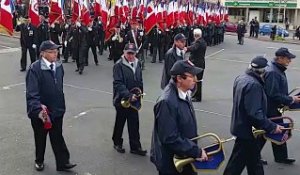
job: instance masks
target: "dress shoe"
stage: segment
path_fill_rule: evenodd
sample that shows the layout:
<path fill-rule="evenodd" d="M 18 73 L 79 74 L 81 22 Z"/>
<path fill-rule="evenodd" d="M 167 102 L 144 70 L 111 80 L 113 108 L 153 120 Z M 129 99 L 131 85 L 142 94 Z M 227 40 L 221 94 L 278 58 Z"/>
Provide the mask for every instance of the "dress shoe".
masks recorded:
<path fill-rule="evenodd" d="M 151 61 L 151 63 L 156 63 L 156 61 Z"/>
<path fill-rule="evenodd" d="M 115 145 L 113 146 L 116 151 L 120 153 L 125 153 L 125 149 L 121 146 L 123 145 Z"/>
<path fill-rule="evenodd" d="M 130 153 L 135 154 L 142 156 L 145 156 L 147 154 L 147 150 L 142 150 L 144 149 L 140 148 L 136 150 L 130 150 Z"/>
<path fill-rule="evenodd" d="M 76 69 L 75 72 L 78 72 L 79 70 L 80 69 Z"/>
<path fill-rule="evenodd" d="M 100 64 L 98 62 L 94 64 L 97 66 Z"/>
<path fill-rule="evenodd" d="M 26 71 L 26 69 L 22 69 L 24 68 L 20 69 L 20 72 L 22 72 Z"/>
<path fill-rule="evenodd" d="M 264 159 L 260 159 L 260 163 L 263 165 L 268 165 L 268 162 L 265 160 Z"/>
<path fill-rule="evenodd" d="M 83 70 L 79 70 L 79 71 L 80 76 L 83 72 Z"/>
<path fill-rule="evenodd" d="M 275 162 L 285 164 L 293 164 L 296 160 L 291 158 L 288 158 L 280 160 L 275 160 Z"/>
<path fill-rule="evenodd" d="M 75 167 L 76 165 L 77 167 L 77 164 L 73 164 L 70 163 L 66 164 L 61 167 L 57 167 L 57 171 L 63 171 L 71 169 Z"/>
<path fill-rule="evenodd" d="M 44 168 L 44 163 L 35 163 L 35 169 L 38 171 L 42 171 Z"/>

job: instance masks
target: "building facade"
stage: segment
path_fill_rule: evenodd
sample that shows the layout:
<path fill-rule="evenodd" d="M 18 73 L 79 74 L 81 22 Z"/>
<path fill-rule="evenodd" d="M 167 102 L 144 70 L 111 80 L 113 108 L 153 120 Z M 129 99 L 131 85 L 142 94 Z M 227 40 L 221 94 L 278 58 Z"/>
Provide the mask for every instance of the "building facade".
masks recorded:
<path fill-rule="evenodd" d="M 222 0 L 224 5 L 228 7 L 229 18 L 231 22 L 236 22 L 239 20 L 244 19 L 247 23 L 256 17 L 260 23 L 276 23 L 280 25 L 284 25 L 287 20 L 290 25 L 290 29 L 294 29 L 296 26 L 300 25 L 300 0 Z"/>

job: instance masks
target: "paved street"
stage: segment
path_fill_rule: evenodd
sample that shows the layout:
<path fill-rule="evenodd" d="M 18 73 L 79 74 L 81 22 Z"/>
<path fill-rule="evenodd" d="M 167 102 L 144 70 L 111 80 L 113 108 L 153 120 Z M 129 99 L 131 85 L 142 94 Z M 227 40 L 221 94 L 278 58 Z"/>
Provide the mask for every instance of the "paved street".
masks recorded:
<path fill-rule="evenodd" d="M 100 65 L 96 66 L 93 62 L 92 56 L 90 52 L 89 66 L 85 68 L 82 76 L 75 71 L 75 63 L 64 64 L 65 72 L 64 87 L 67 109 L 64 122 L 64 135 L 71 154 L 71 161 L 79 165 L 70 173 L 60 173 L 56 172 L 53 152 L 48 141 L 45 159 L 46 166 L 43 172 L 36 172 L 34 168 L 34 146 L 33 133 L 30 122 L 26 115 L 24 73 L 19 71 L 20 67 L 20 57 L 21 53 L 18 39 L 0 36 L 0 175 L 33 175 L 37 174 L 46 175 L 64 174 L 93 175 L 153 175 L 158 174 L 149 159 L 149 154 L 145 157 L 140 157 L 129 153 L 127 127 L 124 131 L 124 146 L 126 150 L 126 154 L 119 154 L 113 148 L 111 139 L 115 117 L 115 111 L 112 105 L 112 70 L 113 62 L 107 60 L 107 51 L 100 59 Z M 234 78 L 245 70 L 250 60 L 257 55 L 265 55 L 268 59 L 272 59 L 276 48 L 284 46 L 290 48 L 297 56 L 287 73 L 290 90 L 294 87 L 300 87 L 300 45 L 265 42 L 246 38 L 243 46 L 237 45 L 236 36 L 226 36 L 225 43 L 214 47 L 209 47 L 207 53 L 207 68 L 205 72 L 203 94 L 203 102 L 194 104 L 196 111 L 199 131 L 199 135 L 209 132 L 214 132 L 222 138 L 230 138 L 230 118 L 232 102 L 232 87 Z M 162 63 L 151 64 L 149 57 L 146 64 L 146 69 L 143 73 L 144 77 L 144 87 L 146 94 L 140 116 L 140 130 L 142 146 L 149 152 L 153 125 L 153 104 L 161 92 L 160 88 L 160 82 L 162 70 Z M 278 164 L 274 162 L 270 144 L 266 144 L 265 148 L 262 153 L 264 159 L 268 160 L 269 165 L 265 166 L 265 175 L 299 175 L 300 169 L 300 154 L 299 150 L 300 138 L 300 132 L 296 130 L 288 144 L 290 156 L 297 159 L 296 164 L 288 166 Z M 224 144 L 227 156 L 225 163 L 216 174 L 221 175 L 231 153 L 233 142 Z M 299 112 L 291 112 L 286 114 L 292 116 L 296 122 L 295 127 L 300 128 L 298 121 Z M 27 63 L 30 63 L 29 54 Z M 243 175 L 248 174 L 244 171 Z M 206 173 L 198 173 L 203 175 Z"/>

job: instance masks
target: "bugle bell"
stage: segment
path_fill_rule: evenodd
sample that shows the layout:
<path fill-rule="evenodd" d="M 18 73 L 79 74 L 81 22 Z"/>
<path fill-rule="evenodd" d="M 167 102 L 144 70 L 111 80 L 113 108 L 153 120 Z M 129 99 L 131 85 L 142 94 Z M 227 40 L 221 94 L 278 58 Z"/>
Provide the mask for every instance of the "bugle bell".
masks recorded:
<path fill-rule="evenodd" d="M 284 132 L 276 134 L 274 133 L 268 133 L 264 130 L 257 129 L 253 128 L 253 130 L 252 130 L 254 138 L 256 138 L 259 136 L 263 136 L 266 140 L 270 140 L 273 143 L 280 145 L 284 143 L 289 139 L 290 139 L 292 135 L 290 131 L 294 129 L 294 122 L 290 117 L 286 116 L 282 116 L 278 117 L 274 117 L 269 119 L 272 120 L 284 119 L 288 120 L 288 122 L 278 123 L 279 125 L 284 126 L 283 131 Z"/>
<path fill-rule="evenodd" d="M 124 108 L 130 108 L 130 107 L 138 111 L 139 110 L 141 109 L 142 105 L 141 101 L 143 96 L 146 94 L 144 93 L 142 93 L 141 89 L 137 87 L 134 88 L 129 91 L 133 94 L 134 94 L 137 99 L 136 101 L 132 101 L 132 99 L 130 98 L 122 98 L 121 101 L 121 106 Z"/>
<path fill-rule="evenodd" d="M 282 114 L 286 111 L 299 111 L 300 109 L 300 103 L 293 103 L 287 106 L 284 106 L 284 105 L 280 108 L 278 108 L 278 111 Z M 289 94 L 289 96 L 300 96 L 300 87 L 297 87 L 293 89 Z"/>
<path fill-rule="evenodd" d="M 235 137 L 233 137 L 223 140 L 220 139 L 216 134 L 212 133 L 207 133 L 200 136 L 191 139 L 192 141 L 202 139 L 206 137 L 210 137 L 217 141 L 216 142 L 208 146 L 203 148 L 206 152 L 206 153 L 210 160 L 203 162 L 202 163 L 199 159 L 191 158 L 178 157 L 176 154 L 173 159 L 173 160 L 175 167 L 178 172 L 182 172 L 184 166 L 191 164 L 195 172 L 203 170 L 214 170 L 218 169 L 221 164 L 224 160 L 225 158 L 225 154 L 223 150 L 223 143 L 235 140 Z"/>

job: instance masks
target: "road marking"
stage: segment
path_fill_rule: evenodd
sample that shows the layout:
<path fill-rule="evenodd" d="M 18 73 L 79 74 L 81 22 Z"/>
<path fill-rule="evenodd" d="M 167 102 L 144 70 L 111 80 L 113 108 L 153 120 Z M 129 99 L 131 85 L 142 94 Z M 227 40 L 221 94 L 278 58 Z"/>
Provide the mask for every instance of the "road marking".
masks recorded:
<path fill-rule="evenodd" d="M 220 53 L 221 52 L 225 50 L 226 49 L 222 49 L 220 50 L 215 52 L 211 54 L 206 56 L 205 58 L 208 58 Z"/>
<path fill-rule="evenodd" d="M 5 86 L 3 86 L 2 89 L 4 90 L 8 90 L 12 88 L 12 87 L 21 86 L 19 85 L 23 85 L 26 83 L 24 82 L 20 83 L 12 84 Z"/>
<path fill-rule="evenodd" d="M 13 48 L 8 46 L 2 45 L 0 45 L 0 47 L 7 48 L 5 49 L 10 49 Z"/>
<path fill-rule="evenodd" d="M 20 51 L 20 48 L 9 48 L 5 49 L 0 49 L 0 54 L 9 53 Z"/>

